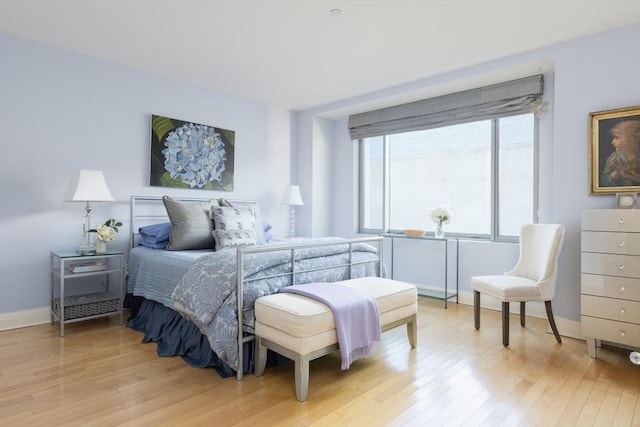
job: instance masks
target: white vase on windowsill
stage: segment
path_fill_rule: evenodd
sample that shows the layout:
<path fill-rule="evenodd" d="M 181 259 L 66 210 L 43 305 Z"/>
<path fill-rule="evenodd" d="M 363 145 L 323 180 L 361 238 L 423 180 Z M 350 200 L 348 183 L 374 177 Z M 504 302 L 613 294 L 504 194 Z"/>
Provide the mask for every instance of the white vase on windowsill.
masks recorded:
<path fill-rule="evenodd" d="M 435 238 L 442 239 L 444 238 L 444 232 L 442 229 L 442 222 L 440 221 L 438 222 L 437 223 L 437 227 L 435 233 Z"/>
<path fill-rule="evenodd" d="M 107 252 L 107 248 L 106 241 L 98 239 L 96 245 L 96 253 L 105 253 Z"/>

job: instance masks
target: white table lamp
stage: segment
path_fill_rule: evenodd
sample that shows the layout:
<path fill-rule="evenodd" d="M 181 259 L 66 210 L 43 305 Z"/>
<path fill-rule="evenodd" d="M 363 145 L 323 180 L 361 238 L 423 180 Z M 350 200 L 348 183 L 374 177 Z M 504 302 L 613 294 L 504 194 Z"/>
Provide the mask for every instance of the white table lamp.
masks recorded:
<path fill-rule="evenodd" d="M 295 234 L 295 206 L 299 206 L 304 205 L 300 194 L 300 190 L 298 185 L 288 185 L 285 189 L 281 204 L 290 206 L 290 229 L 289 238 L 293 238 Z"/>
<path fill-rule="evenodd" d="M 84 240 L 79 249 L 80 255 L 86 255 L 95 253 L 96 247 L 89 230 L 91 230 L 91 218 L 90 220 L 91 209 L 90 202 L 114 201 L 114 199 L 108 188 L 102 171 L 96 170 L 76 170 L 73 174 L 72 179 L 63 201 L 86 202 L 84 220 L 83 226 Z"/>

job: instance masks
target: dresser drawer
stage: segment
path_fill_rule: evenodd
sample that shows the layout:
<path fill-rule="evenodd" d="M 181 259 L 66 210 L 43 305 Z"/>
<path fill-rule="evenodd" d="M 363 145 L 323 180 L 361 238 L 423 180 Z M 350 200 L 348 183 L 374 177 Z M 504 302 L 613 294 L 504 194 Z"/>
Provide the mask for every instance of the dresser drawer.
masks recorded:
<path fill-rule="evenodd" d="M 582 231 L 581 245 L 582 251 L 602 253 L 630 255 L 640 255 L 640 233 L 601 232 L 587 231 Z"/>
<path fill-rule="evenodd" d="M 581 311 L 582 315 L 636 324 L 640 324 L 640 302 L 620 299 L 609 298 L 586 295 L 581 295 L 581 301 L 582 307 Z"/>
<path fill-rule="evenodd" d="M 636 347 L 640 347 L 640 325 L 595 318 L 583 315 L 581 318 L 581 332 L 584 337 L 589 337 Z"/>
<path fill-rule="evenodd" d="M 589 274 L 581 274 L 581 292 L 582 294 L 622 299 L 640 301 L 640 280 L 633 278 L 629 278 Z"/>
<path fill-rule="evenodd" d="M 599 274 L 640 279 L 640 256 L 618 255 L 582 252 L 581 257 L 581 264 L 583 273 Z"/>
<path fill-rule="evenodd" d="M 583 211 L 582 220 L 582 230 L 599 231 L 628 232 L 640 232 L 640 210 L 632 209 L 596 209 Z"/>

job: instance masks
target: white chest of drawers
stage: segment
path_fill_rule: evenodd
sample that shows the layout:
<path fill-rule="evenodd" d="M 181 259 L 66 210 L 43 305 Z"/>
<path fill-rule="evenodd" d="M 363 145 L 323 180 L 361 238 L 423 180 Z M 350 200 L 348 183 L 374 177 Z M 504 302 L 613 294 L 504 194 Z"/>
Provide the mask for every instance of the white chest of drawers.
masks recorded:
<path fill-rule="evenodd" d="M 600 209 L 583 211 L 582 220 L 581 249 L 581 333 L 587 340 L 588 355 L 596 358 L 596 339 L 640 348 L 640 210 L 632 209 Z"/>

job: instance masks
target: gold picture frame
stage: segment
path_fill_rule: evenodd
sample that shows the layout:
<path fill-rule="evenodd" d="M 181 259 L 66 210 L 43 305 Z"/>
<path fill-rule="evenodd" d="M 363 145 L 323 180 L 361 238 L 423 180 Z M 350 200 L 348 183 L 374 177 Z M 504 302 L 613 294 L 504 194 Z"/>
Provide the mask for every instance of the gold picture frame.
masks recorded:
<path fill-rule="evenodd" d="M 640 192 L 640 106 L 589 113 L 590 129 L 590 194 L 612 194 L 628 192 L 636 193 Z"/>

